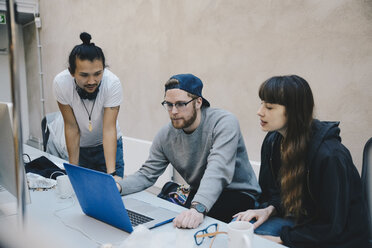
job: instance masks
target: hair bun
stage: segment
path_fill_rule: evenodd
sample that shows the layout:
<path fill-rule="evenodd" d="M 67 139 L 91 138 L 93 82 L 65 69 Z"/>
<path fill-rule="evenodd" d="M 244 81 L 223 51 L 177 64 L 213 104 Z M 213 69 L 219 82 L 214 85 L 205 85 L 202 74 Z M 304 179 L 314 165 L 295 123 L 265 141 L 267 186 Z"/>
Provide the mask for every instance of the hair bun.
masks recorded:
<path fill-rule="evenodd" d="M 91 35 L 85 32 L 84 32 L 80 34 L 80 38 L 83 42 L 83 44 L 88 45 L 90 44 L 91 36 Z"/>

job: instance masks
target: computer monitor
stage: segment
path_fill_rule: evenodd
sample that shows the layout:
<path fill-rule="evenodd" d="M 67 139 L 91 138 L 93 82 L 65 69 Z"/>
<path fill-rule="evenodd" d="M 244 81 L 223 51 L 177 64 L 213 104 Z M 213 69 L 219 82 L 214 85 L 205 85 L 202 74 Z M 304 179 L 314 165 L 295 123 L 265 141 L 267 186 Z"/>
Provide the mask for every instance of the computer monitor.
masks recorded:
<path fill-rule="evenodd" d="M 15 157 L 14 144 L 12 123 L 11 122 L 11 117 L 9 108 L 12 104 L 4 103 L 0 103 L 0 185 L 6 189 L 10 193 L 17 198 L 17 182 L 16 178 Z M 25 192 L 25 197 L 26 203 L 30 203 L 30 198 L 24 166 L 22 166 L 22 175 L 24 176 L 23 185 Z"/>

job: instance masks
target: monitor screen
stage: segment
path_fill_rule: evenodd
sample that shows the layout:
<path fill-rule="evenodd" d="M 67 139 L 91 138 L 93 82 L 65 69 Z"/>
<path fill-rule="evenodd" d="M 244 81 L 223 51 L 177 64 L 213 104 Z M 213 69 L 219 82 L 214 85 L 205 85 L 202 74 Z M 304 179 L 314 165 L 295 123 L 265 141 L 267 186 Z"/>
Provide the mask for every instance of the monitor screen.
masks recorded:
<path fill-rule="evenodd" d="M 10 193 L 17 198 L 17 185 L 15 163 L 15 155 L 13 134 L 13 130 L 12 126 L 11 119 L 9 104 L 0 102 L 0 165 L 0 185 L 4 188 Z M 26 203 L 30 203 L 30 198 L 23 163 L 23 161 L 20 161 L 22 165 L 22 175 L 24 176 L 23 185 L 25 191 L 25 195 Z"/>

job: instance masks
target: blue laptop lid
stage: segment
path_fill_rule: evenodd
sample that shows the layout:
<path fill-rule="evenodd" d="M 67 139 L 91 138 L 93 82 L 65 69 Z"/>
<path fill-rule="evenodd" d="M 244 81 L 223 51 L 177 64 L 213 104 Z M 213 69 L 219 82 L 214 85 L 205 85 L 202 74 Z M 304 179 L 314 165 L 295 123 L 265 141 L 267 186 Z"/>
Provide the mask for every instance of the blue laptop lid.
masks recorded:
<path fill-rule="evenodd" d="M 129 218 L 120 194 L 117 188 L 116 183 L 113 177 L 105 173 L 70 164 L 64 163 L 64 167 L 70 180 L 83 212 L 87 215 L 109 224 L 130 233 L 133 231 L 132 225 Z"/>

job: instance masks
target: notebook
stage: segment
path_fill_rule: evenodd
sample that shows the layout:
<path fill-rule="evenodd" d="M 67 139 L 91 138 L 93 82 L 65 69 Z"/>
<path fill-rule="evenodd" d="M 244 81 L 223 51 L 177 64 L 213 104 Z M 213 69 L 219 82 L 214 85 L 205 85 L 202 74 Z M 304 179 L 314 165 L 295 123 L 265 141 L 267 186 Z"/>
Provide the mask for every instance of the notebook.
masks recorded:
<path fill-rule="evenodd" d="M 178 213 L 171 211 L 167 209 L 150 204 L 140 200 L 129 198 L 123 200 L 117 188 L 115 180 L 111 175 L 82 167 L 64 163 L 64 167 L 70 180 L 82 210 L 85 214 L 89 216 L 123 230 L 129 233 L 133 232 L 133 227 L 139 224 L 143 224 L 150 229 L 171 222 Z M 131 222 L 130 216 L 133 218 Z"/>

